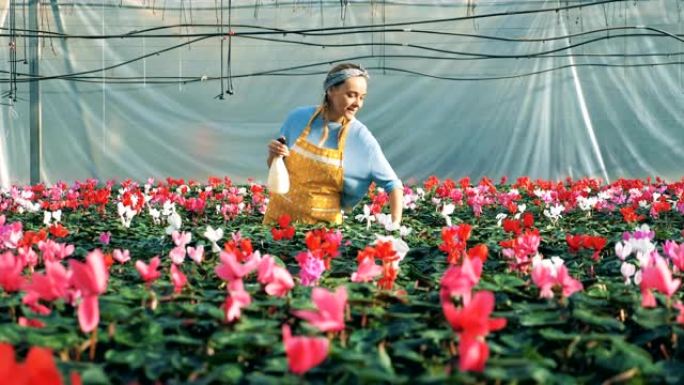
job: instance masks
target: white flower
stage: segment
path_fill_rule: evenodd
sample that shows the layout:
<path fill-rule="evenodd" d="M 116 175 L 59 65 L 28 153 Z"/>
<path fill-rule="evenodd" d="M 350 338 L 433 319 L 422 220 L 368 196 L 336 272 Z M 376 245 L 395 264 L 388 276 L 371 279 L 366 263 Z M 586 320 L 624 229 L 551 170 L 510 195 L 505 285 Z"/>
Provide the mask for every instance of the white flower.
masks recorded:
<path fill-rule="evenodd" d="M 443 206 L 440 214 L 445 218 L 447 226 L 451 226 L 451 218 L 449 217 L 455 210 L 455 205 L 452 203 L 448 203 Z"/>
<path fill-rule="evenodd" d="M 172 203 L 172 202 L 168 200 L 163 203 L 162 212 L 160 213 L 164 216 L 168 216 L 175 212 L 175 203 Z"/>
<path fill-rule="evenodd" d="M 380 214 L 375 214 L 375 219 L 377 223 L 384 227 L 386 231 L 391 231 L 395 230 L 394 225 L 390 214 L 378 213 Z"/>
<path fill-rule="evenodd" d="M 370 206 L 364 204 L 363 210 L 363 214 L 359 214 L 355 216 L 355 219 L 360 222 L 366 221 L 366 230 L 370 229 L 371 223 L 373 221 L 375 221 L 375 217 L 369 213 L 371 212 L 370 207 Z"/>
<path fill-rule="evenodd" d="M 215 253 L 219 253 L 221 250 L 216 243 L 223 237 L 223 230 L 220 228 L 214 229 L 208 225 L 206 230 L 203 235 L 212 243 L 212 251 Z"/>
<path fill-rule="evenodd" d="M 551 260 L 556 269 L 563 265 L 564 265 L 564 260 L 558 256 L 553 256 L 552 255 Z"/>
<path fill-rule="evenodd" d="M 622 242 L 618 241 L 615 246 L 615 252 L 617 257 L 623 261 L 632 253 L 632 247 L 631 243 L 625 243 L 623 244 Z"/>
<path fill-rule="evenodd" d="M 589 211 L 593 209 L 596 205 L 598 202 L 598 198 L 596 197 L 591 197 L 587 198 L 579 196 L 577 200 L 579 206 L 582 211 Z"/>
<path fill-rule="evenodd" d="M 525 211 L 526 209 L 526 204 L 519 204 L 521 205 L 517 205 L 517 212 L 514 216 L 514 219 L 518 220 Z"/>
<path fill-rule="evenodd" d="M 117 202 L 117 212 L 124 227 L 129 228 L 133 218 L 136 214 L 135 210 L 133 210 L 129 207 L 124 205 L 122 202 Z"/>
<path fill-rule="evenodd" d="M 399 229 L 400 236 L 403 238 L 407 236 L 412 232 L 412 228 L 401 225 Z"/>
<path fill-rule="evenodd" d="M 49 226 L 51 223 L 51 212 L 49 211 L 45 211 L 44 213 L 44 217 L 43 222 L 46 226 Z"/>
<path fill-rule="evenodd" d="M 497 226 L 500 227 L 502 226 L 502 222 L 507 216 L 508 215 L 504 213 L 500 213 L 496 215 L 497 222 Z"/>
<path fill-rule="evenodd" d="M 556 204 L 554 206 L 550 206 L 549 209 L 544 210 L 543 212 L 544 216 L 545 216 L 551 220 L 554 225 L 562 216 L 561 214 L 565 209 L 564 205 Z"/>
<path fill-rule="evenodd" d="M 612 196 L 611 192 L 609 191 L 603 191 L 598 193 L 598 199 L 602 201 L 609 200 Z"/>
<path fill-rule="evenodd" d="M 148 212 L 149 214 L 152 218 L 153 223 L 157 225 L 160 224 L 160 215 L 161 215 L 160 211 L 154 208 L 150 207 L 148 207 Z"/>
<path fill-rule="evenodd" d="M 46 226 L 50 226 L 50 225 L 53 220 L 56 222 L 60 222 L 61 220 L 61 214 L 62 214 L 61 210 L 57 210 L 52 212 L 48 211 L 44 211 L 44 218 L 43 222 Z"/>
<path fill-rule="evenodd" d="M 175 231 L 180 230 L 182 223 L 182 219 L 178 213 L 174 212 L 167 217 L 167 221 L 168 225 L 165 231 L 169 235 L 173 233 Z"/>
<path fill-rule="evenodd" d="M 632 264 L 627 262 L 623 262 L 620 270 L 625 279 L 625 284 L 629 285 L 631 282 L 630 277 L 634 276 L 636 271 L 636 267 Z M 635 279 L 635 284 L 637 284 L 636 279 L 637 281 L 637 277 L 635 275 L 634 281 Z M 640 279 L 640 274 L 639 277 Z"/>

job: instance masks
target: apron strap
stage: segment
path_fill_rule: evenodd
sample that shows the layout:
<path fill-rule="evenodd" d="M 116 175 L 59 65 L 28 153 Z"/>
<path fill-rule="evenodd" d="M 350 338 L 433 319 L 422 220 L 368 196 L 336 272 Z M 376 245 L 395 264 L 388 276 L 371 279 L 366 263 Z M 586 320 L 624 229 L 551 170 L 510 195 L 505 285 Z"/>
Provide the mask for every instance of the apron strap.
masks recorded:
<path fill-rule="evenodd" d="M 346 121 L 340 129 L 338 139 L 338 148 L 337 150 L 341 152 L 341 158 L 345 148 L 349 125 L 350 125 L 351 121 Z M 309 134 L 311 130 L 311 126 L 314 120 L 321 114 L 323 110 L 323 106 L 318 106 L 315 111 L 312 115 L 303 131 L 300 135 L 297 140 L 307 140 Z"/>
<path fill-rule="evenodd" d="M 315 111 L 309 120 L 305 128 L 297 140 L 301 139 L 306 140 L 309 134 L 311 129 L 311 125 L 315 119 L 322 111 L 322 107 L 320 106 L 318 107 L 317 107 Z"/>

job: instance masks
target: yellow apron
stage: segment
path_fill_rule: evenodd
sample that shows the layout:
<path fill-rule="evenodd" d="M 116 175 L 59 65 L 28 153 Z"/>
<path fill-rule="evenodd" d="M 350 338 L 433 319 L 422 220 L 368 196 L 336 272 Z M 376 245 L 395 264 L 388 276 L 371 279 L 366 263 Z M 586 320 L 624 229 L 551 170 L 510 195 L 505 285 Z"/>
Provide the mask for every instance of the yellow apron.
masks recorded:
<path fill-rule="evenodd" d="M 343 173 L 342 162 L 348 128 L 348 123 L 341 128 L 337 149 L 329 149 L 317 146 L 307 141 L 312 122 L 323 110 L 319 107 L 314 113 L 301 134 L 290 148 L 290 155 L 284 159 L 290 179 L 290 190 L 285 194 L 270 193 L 270 197 L 263 223 L 268 224 L 277 223 L 279 217 L 284 214 L 290 215 L 293 222 L 312 224 L 321 222 L 342 223 L 341 204 L 341 197 L 343 189 Z"/>

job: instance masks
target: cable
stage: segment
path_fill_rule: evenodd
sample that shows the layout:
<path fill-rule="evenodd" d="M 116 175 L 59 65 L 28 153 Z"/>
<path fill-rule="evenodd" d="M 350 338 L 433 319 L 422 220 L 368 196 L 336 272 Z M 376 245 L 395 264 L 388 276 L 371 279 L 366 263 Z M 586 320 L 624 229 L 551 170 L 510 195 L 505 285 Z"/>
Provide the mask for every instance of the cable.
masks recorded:
<path fill-rule="evenodd" d="M 229 29 L 228 38 L 228 50 L 227 61 L 228 83 L 228 88 L 226 92 L 231 95 L 235 94 L 234 93 L 232 75 L 232 39 L 233 35 L 232 24 L 232 0 L 229 0 L 229 8 L 228 13 L 229 11 L 228 31 Z"/>
<path fill-rule="evenodd" d="M 684 60 L 674 62 L 649 63 L 627 64 L 586 63 L 562 65 L 541 70 L 514 75 L 465 77 L 453 77 L 436 75 L 395 67 L 366 67 L 370 70 L 386 70 L 444 80 L 461 81 L 472 81 L 499 80 L 526 77 L 574 67 L 593 67 L 614 68 L 647 67 L 678 65 L 684 64 Z M 325 74 L 327 70 L 307 72 L 290 72 L 295 70 L 342 62 L 346 62 L 369 58 L 369 56 L 345 58 L 332 61 L 321 62 L 237 75 L 232 75 L 232 78 L 241 78 L 265 76 L 309 76 Z M 147 77 L 148 82 L 155 84 L 177 84 L 181 82 L 185 84 L 211 80 L 224 80 L 224 77 L 185 77 L 180 80 L 164 80 L 168 79 L 179 79 L 175 76 L 161 76 L 157 77 Z M 106 77 L 108 83 L 129 84 L 139 84 L 140 82 L 137 77 Z M 87 82 L 101 82 L 103 77 L 65 76 L 63 80 Z M 49 80 L 43 77 L 39 77 L 35 79 L 24 79 L 23 82 Z M 149 82 L 149 79 L 162 79 Z M 28 74 L 19 74 L 28 78 Z M 0 79 L 0 82 L 6 82 L 6 79 Z M 7 73 L 7 71 L 0 71 L 0 73 Z"/>
<path fill-rule="evenodd" d="M 224 75 L 224 65 L 223 61 L 224 51 L 224 38 L 220 38 L 220 67 L 221 79 Z M 222 35 L 224 35 L 223 32 L 223 0 L 221 0 L 220 23 L 220 30 Z M 221 81 L 221 89 L 220 94 L 214 97 L 220 99 L 224 99 L 224 83 L 225 82 Z"/>
<path fill-rule="evenodd" d="M 570 5 L 563 7 L 546 8 L 533 10 L 511 11 L 460 17 L 437 19 L 428 19 L 404 22 L 363 25 L 349 27 L 345 26 L 341 27 L 311 28 L 305 29 L 287 30 L 251 25 L 236 25 L 233 27 L 239 27 L 259 29 L 265 30 L 260 32 L 251 32 L 250 35 L 261 34 L 313 34 L 319 32 L 323 32 L 343 30 L 370 29 L 364 32 L 378 32 L 377 29 L 384 30 L 388 32 L 399 32 L 405 29 L 400 29 L 396 30 L 386 29 L 388 27 L 400 27 L 414 25 L 418 25 L 459 21 L 491 17 L 507 16 L 548 12 L 556 12 L 573 9 L 616 2 L 625 2 L 630 0 L 604 0 L 598 2 L 583 4 Z M 123 34 L 107 36 L 106 38 L 121 38 L 125 36 L 132 36 L 146 32 L 162 29 L 193 26 L 194 27 L 213 27 L 216 25 L 210 24 L 181 24 L 172 26 L 160 26 L 131 32 Z M 103 36 L 83 35 L 74 35 L 69 38 L 104 38 Z M 163 37 L 178 37 L 183 35 L 174 34 L 176 35 L 168 35 Z M 242 33 L 235 33 L 236 37 Z"/>

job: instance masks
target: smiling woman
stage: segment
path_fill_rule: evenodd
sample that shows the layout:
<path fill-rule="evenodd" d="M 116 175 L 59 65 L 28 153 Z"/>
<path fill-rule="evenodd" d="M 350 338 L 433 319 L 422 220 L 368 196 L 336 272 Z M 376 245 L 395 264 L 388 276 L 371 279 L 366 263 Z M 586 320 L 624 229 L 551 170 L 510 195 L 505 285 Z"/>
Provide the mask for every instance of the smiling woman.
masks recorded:
<path fill-rule="evenodd" d="M 403 185 L 385 157 L 376 139 L 364 124 L 354 117 L 363 106 L 367 91 L 369 74 L 360 66 L 348 62 L 333 67 L 327 75 L 323 86 L 325 93 L 321 105 L 298 108 L 291 112 L 280 130 L 280 135 L 288 145 L 273 139 L 268 146 L 268 166 L 277 156 L 284 156 L 290 179 L 290 190 L 284 194 L 272 193 L 263 223 L 275 223 L 282 214 L 289 214 L 295 222 L 310 223 L 328 222 L 338 224 L 342 222 L 342 209 L 349 210 L 364 197 L 372 181 L 390 194 L 390 207 L 393 223 L 398 228 L 401 220 L 403 203 Z"/>

